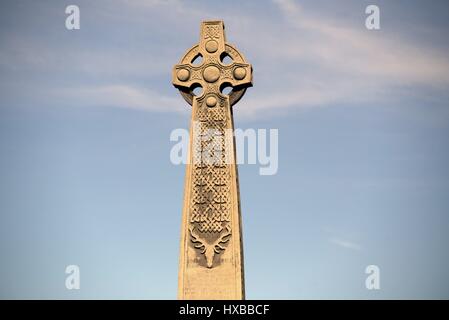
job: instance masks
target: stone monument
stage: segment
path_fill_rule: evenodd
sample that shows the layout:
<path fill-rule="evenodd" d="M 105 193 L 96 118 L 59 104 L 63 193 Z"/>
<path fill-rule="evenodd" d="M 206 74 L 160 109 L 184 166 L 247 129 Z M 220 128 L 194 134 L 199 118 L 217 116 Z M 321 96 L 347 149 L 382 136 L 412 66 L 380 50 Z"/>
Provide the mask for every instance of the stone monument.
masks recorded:
<path fill-rule="evenodd" d="M 226 42 L 223 21 L 206 21 L 201 23 L 200 42 L 186 52 L 179 63 L 173 69 L 172 81 L 182 96 L 192 107 L 188 162 L 186 166 L 186 172 L 181 232 L 181 241 L 178 285 L 178 299 L 244 299 L 245 295 L 244 282 L 242 232 L 238 178 L 236 161 L 233 116 L 232 106 L 243 96 L 247 88 L 252 86 L 252 68 L 238 50 Z M 196 93 L 196 88 L 202 88 L 202 93 Z M 233 88 L 226 94 L 226 88 Z M 199 64 L 193 63 L 201 59 Z"/>

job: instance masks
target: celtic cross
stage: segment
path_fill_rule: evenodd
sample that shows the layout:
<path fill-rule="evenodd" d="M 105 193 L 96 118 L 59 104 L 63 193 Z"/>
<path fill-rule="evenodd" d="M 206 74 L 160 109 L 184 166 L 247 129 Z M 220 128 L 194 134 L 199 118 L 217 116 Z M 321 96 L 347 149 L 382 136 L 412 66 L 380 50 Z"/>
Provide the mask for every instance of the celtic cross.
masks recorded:
<path fill-rule="evenodd" d="M 192 112 L 189 148 L 189 157 L 186 169 L 179 273 L 178 298 L 183 299 L 244 299 L 243 261 L 240 204 L 237 169 L 235 158 L 235 142 L 233 138 L 226 139 L 226 133 L 233 130 L 232 106 L 243 96 L 247 88 L 252 86 L 252 68 L 237 49 L 226 42 L 223 21 L 206 21 L 201 24 L 200 40 L 198 44 L 189 49 L 173 70 L 172 81 L 183 97 L 192 107 Z M 212 153 L 216 161 L 205 161 Z M 227 86 L 233 88 L 227 95 L 225 91 Z M 202 88 L 201 93 L 195 94 L 195 88 Z M 199 58 L 203 60 L 198 64 L 194 64 Z M 232 63 L 226 63 L 226 58 L 231 59 Z"/>

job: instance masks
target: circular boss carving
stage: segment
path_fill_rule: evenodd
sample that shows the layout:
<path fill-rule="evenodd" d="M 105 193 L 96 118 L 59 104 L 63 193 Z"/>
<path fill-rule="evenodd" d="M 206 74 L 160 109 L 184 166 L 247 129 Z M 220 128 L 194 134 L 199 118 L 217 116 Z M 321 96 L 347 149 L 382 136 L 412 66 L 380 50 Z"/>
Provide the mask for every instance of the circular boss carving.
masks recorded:
<path fill-rule="evenodd" d="M 185 69 L 181 69 L 177 71 L 177 78 L 181 81 L 187 81 L 189 79 L 190 75 L 190 74 L 189 70 Z"/>
<path fill-rule="evenodd" d="M 209 66 L 205 68 L 203 72 L 203 76 L 206 81 L 210 83 L 216 82 L 219 79 L 220 75 L 220 70 L 215 66 Z"/>
<path fill-rule="evenodd" d="M 210 40 L 206 42 L 205 47 L 206 51 L 210 53 L 213 53 L 217 51 L 218 49 L 218 45 L 217 41 L 213 40 Z"/>
<path fill-rule="evenodd" d="M 246 63 L 243 57 L 235 48 L 228 44 L 225 44 L 225 49 L 227 54 L 232 58 L 234 62 L 241 63 Z M 234 89 L 229 93 L 229 101 L 231 106 L 238 102 L 245 92 L 247 88 L 243 87 L 244 88 Z M 185 64 L 189 63 L 198 55 L 199 51 L 199 45 L 195 45 L 185 54 L 181 60 L 181 64 Z M 188 104 L 193 105 L 193 99 L 194 95 L 192 90 L 186 89 L 179 89 L 180 93 Z M 246 70 L 245 75 L 246 77 Z"/>

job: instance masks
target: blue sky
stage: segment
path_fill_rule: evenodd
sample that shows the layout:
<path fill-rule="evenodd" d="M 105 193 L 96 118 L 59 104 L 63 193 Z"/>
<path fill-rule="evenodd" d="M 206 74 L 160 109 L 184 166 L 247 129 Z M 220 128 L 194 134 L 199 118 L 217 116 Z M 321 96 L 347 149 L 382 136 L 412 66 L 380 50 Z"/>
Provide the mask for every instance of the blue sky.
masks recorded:
<path fill-rule="evenodd" d="M 449 134 L 449 43 L 448 32 L 449 4 L 445 1 L 291 1 L 219 1 L 104 0 L 94 1 L 4 1 L 0 11 L 0 298 L 109 298 L 176 299 L 179 240 L 185 167 L 170 164 L 170 132 L 177 128 L 188 128 L 190 109 L 171 84 L 171 70 L 187 49 L 198 42 L 200 21 L 217 18 L 225 21 L 228 42 L 237 46 L 254 67 L 254 85 L 233 109 L 237 128 L 279 129 L 279 170 L 275 176 L 260 176 L 257 164 L 239 166 L 244 235 L 246 290 L 248 299 L 363 298 L 449 298 L 449 168 L 448 138 Z M 365 28 L 365 6 L 377 3 L 381 13 L 381 30 L 371 32 Z M 81 30 L 69 31 L 65 28 L 65 6 L 77 3 L 81 11 Z M 380 266 L 382 289 L 375 291 L 365 289 L 365 266 L 373 264 Z M 65 267 L 71 263 L 81 266 L 81 290 L 65 289 Z"/>

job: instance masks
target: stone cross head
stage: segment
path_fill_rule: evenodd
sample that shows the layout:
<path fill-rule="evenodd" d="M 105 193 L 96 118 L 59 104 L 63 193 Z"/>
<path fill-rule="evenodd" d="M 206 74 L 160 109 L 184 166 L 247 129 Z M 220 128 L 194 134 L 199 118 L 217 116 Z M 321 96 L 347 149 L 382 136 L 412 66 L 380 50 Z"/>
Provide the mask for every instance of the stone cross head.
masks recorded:
<path fill-rule="evenodd" d="M 224 102 L 229 98 L 228 102 L 230 106 L 234 105 L 243 95 L 248 87 L 252 86 L 252 68 L 250 64 L 246 63 L 245 59 L 241 53 L 235 48 L 226 42 L 223 21 L 205 21 L 201 23 L 200 43 L 191 48 L 182 58 L 179 64 L 175 65 L 173 70 L 172 81 L 173 85 L 178 89 L 185 100 L 192 106 L 194 99 L 205 99 L 207 107 L 212 107 L 216 106 L 219 100 Z M 196 97 L 194 90 L 200 86 L 203 92 Z M 231 87 L 232 91 L 227 94 L 223 92 L 227 87 Z M 226 60 L 230 58 L 233 61 L 227 65 Z M 197 60 L 201 60 L 200 64 L 194 64 Z"/>

